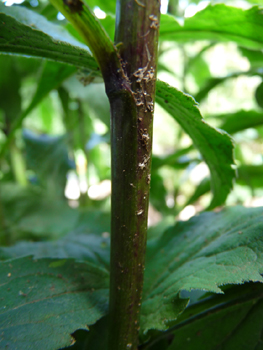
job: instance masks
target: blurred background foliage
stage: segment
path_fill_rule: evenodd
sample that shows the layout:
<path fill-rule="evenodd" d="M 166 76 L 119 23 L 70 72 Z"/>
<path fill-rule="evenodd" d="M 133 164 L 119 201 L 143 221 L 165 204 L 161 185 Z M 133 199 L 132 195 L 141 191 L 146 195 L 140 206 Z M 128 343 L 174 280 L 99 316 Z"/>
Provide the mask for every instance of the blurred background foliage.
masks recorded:
<path fill-rule="evenodd" d="M 72 232 L 102 234 L 105 239 L 109 234 L 110 190 L 110 114 L 109 105 L 101 78 L 90 76 L 84 71 L 76 71 L 71 67 L 65 70 L 61 64 L 40 59 L 7 55 L 0 55 L 0 149 L 10 135 L 14 123 L 18 125 L 14 138 L 0 160 L 0 244 L 9 245 L 17 241 L 27 239 L 34 241 L 53 240 Z M 158 78 L 193 96 L 199 104 L 200 111 L 209 124 L 227 131 L 234 138 L 237 179 L 227 200 L 226 205 L 242 204 L 246 206 L 263 206 L 263 143 L 263 52 L 240 47 L 234 43 L 219 43 L 207 41 L 197 41 L 185 44 L 165 41 L 160 44 L 159 55 Z M 176 123 L 159 105 L 155 106 L 153 155 L 149 220 L 151 238 L 163 231 L 163 227 L 177 219 L 185 220 L 206 208 L 211 198 L 208 169 L 189 138 Z M 162 1 L 162 12 L 181 17 L 190 17 L 207 6 L 219 1 L 177 0 Z M 26 0 L 18 3 L 43 15 L 51 22 L 63 24 L 73 36 L 81 40 L 73 29 L 66 21 L 46 0 Z M 115 1 L 87 0 L 88 4 L 102 22 L 110 36 L 114 38 L 114 23 Z M 247 9 L 256 4 L 263 5 L 263 1 L 233 1 L 223 2 L 228 5 Z M 7 0 L 5 5 L 12 6 L 13 0 Z M 50 87 L 54 85 L 52 91 L 46 94 Z"/>

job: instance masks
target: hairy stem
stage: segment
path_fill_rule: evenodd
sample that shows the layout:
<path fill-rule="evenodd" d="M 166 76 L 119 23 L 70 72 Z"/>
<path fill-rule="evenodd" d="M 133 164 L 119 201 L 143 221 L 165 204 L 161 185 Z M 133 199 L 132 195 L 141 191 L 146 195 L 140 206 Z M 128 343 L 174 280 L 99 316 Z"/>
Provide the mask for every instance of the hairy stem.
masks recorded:
<path fill-rule="evenodd" d="M 118 48 L 122 69 L 123 78 L 118 90 L 106 87 L 111 105 L 111 115 L 112 127 L 111 131 L 112 153 L 112 213 L 111 236 L 111 269 L 110 302 L 109 350 L 138 349 L 139 317 L 141 305 L 145 257 L 150 178 L 152 139 L 153 109 L 155 86 L 158 30 L 159 26 L 160 1 L 156 0 L 147 1 L 125 0 L 118 0 L 116 10 L 116 30 L 115 43 Z"/>

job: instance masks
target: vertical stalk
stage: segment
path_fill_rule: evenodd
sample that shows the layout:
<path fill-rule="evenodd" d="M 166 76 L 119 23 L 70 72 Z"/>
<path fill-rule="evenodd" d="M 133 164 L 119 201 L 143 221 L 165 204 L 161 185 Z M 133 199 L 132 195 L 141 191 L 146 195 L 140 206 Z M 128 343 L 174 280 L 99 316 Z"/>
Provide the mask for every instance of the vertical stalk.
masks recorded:
<path fill-rule="evenodd" d="M 158 35 L 160 11 L 160 0 L 117 0 L 116 13 L 116 34 L 114 46 L 99 22 L 86 5 L 80 0 L 49 0 L 69 20 L 82 36 L 91 50 L 99 65 L 104 81 L 111 108 L 112 177 L 111 266 L 109 332 L 109 350 L 136 350 L 138 345 L 139 317 L 142 295 L 145 255 L 150 179 L 153 111 L 155 88 Z"/>
<path fill-rule="evenodd" d="M 9 148 L 12 168 L 13 174 L 16 181 L 18 183 L 22 186 L 26 186 L 27 184 L 26 171 L 26 166 L 22 155 L 20 150 L 17 147 L 14 141 L 12 141 Z"/>
<path fill-rule="evenodd" d="M 121 64 L 122 78 L 113 86 L 114 78 L 108 85 L 106 81 L 106 89 L 111 105 L 112 178 L 111 259 L 110 305 L 109 350 L 136 350 L 138 345 L 139 321 L 139 316 L 141 305 L 145 257 L 150 178 L 152 139 L 153 109 L 155 89 L 156 68 L 160 9 L 160 0 L 117 0 L 116 15 L 116 27 L 115 44 L 118 48 Z"/>

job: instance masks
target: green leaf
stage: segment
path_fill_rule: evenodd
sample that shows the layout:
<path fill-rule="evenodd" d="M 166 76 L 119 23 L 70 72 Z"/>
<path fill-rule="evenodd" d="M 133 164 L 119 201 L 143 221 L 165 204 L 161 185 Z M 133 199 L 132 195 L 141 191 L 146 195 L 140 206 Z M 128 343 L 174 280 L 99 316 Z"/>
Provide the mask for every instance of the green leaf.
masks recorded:
<path fill-rule="evenodd" d="M 262 125 L 263 123 L 263 113 L 261 112 L 256 111 L 252 110 L 244 111 L 246 110 L 241 110 L 237 112 L 221 115 L 215 116 L 215 118 L 221 120 L 222 122 L 220 126 L 220 128 L 226 131 L 231 134 L 233 134 L 237 132 L 242 131 L 248 128 L 254 128 Z"/>
<path fill-rule="evenodd" d="M 255 97 L 257 102 L 259 106 L 259 107 L 263 108 L 263 82 L 261 82 L 258 86 L 255 92 Z"/>
<path fill-rule="evenodd" d="M 208 94 L 212 89 L 230 79 L 232 79 L 243 75 L 248 76 L 258 76 L 262 77 L 262 70 L 260 69 L 250 69 L 252 70 L 237 72 L 233 73 L 226 75 L 228 76 L 221 77 L 217 77 L 208 79 L 195 96 L 195 99 L 200 103 Z"/>
<path fill-rule="evenodd" d="M 51 91 L 59 87 L 61 83 L 75 72 L 76 68 L 72 66 L 55 62 L 45 61 L 43 65 L 40 77 L 37 84 L 37 88 L 30 104 L 24 113 L 24 117 L 35 108 L 40 101 Z"/>
<path fill-rule="evenodd" d="M 55 62 L 45 61 L 43 65 L 42 71 L 40 77 L 38 81 L 37 88 L 29 106 L 20 114 L 16 115 L 16 119 L 12 125 L 12 129 L 8 136 L 8 137 L 0 152 L 0 159 L 10 144 L 15 134 L 16 130 L 20 128 L 24 120 L 28 115 L 42 100 L 48 93 L 59 86 L 62 82 L 76 71 L 76 67 Z M 11 95 L 13 99 L 13 92 Z"/>
<path fill-rule="evenodd" d="M 183 349 L 192 350 L 196 349 L 211 350 L 222 349 L 226 350 L 239 349 L 249 350 L 254 349 L 261 349 L 262 345 L 263 317 L 263 300 L 262 296 L 263 290 L 263 285 L 250 285 L 250 294 L 244 295 L 241 294 L 242 297 L 238 298 L 239 294 L 243 288 L 235 288 L 236 294 L 231 302 L 226 302 L 228 291 L 226 293 L 226 297 L 220 298 L 222 303 L 219 307 L 214 308 L 192 321 L 187 323 L 174 332 L 174 339 L 168 350 Z"/>
<path fill-rule="evenodd" d="M 86 263 L 78 263 L 71 259 L 66 259 L 57 265 L 58 260 L 50 259 L 33 260 L 29 257 L 11 260 L 0 264 L 1 285 L 0 290 L 1 297 L 0 304 L 0 326 L 1 332 L 0 345 L 1 349 L 23 350 L 34 349 L 53 350 L 72 344 L 71 334 L 78 328 L 87 329 L 87 325 L 91 325 L 107 313 L 109 275 L 107 271 Z"/>
<path fill-rule="evenodd" d="M 118 57 L 116 48 L 103 27 L 100 21 L 90 9 L 90 8 L 81 1 L 77 3 L 66 2 L 62 0 L 50 0 L 51 3 L 60 11 L 79 33 L 89 47 L 101 70 L 103 76 L 106 81 L 109 77 L 109 66 L 113 67 L 114 66 L 116 70 L 122 68 Z"/>
<path fill-rule="evenodd" d="M 87 69 L 100 75 L 98 66 L 87 47 L 76 40 L 64 29 L 60 26 L 51 23 L 42 16 L 32 11 L 22 7 L 17 6 L 11 7 L 7 7 L 0 3 L 0 30 L 1 34 L 0 43 L 0 52 L 7 53 L 25 55 L 32 57 L 36 57 L 45 58 Z"/>
<path fill-rule="evenodd" d="M 68 154 L 67 135 L 60 136 L 38 135 L 28 130 L 23 130 L 23 138 L 25 142 L 26 159 L 29 169 L 33 170 L 36 175 L 38 183 L 45 188 L 46 188 L 49 193 L 58 195 L 59 197 L 64 198 L 64 191 L 66 184 L 67 177 L 66 179 L 67 172 L 75 167 L 75 163 L 71 158 L 70 160 Z"/>
<path fill-rule="evenodd" d="M 232 207 L 224 210 L 219 213 L 207 212 L 193 218 L 186 222 L 178 222 L 175 226 L 168 229 L 159 240 L 148 241 L 143 302 L 142 306 L 141 323 L 142 330 L 145 334 L 149 329 L 156 329 L 163 330 L 168 328 L 168 322 L 177 318 L 179 314 L 187 304 L 188 300 L 179 298 L 180 291 L 185 290 L 199 289 L 218 293 L 222 293 L 220 286 L 227 284 L 239 284 L 248 281 L 263 281 L 262 275 L 263 271 L 263 238 L 262 234 L 263 226 L 263 208 L 256 208 Z"/>
<path fill-rule="evenodd" d="M 263 49 L 263 39 L 261 34 L 263 30 L 263 16 L 262 9 L 256 6 L 246 10 L 239 8 L 232 7 L 221 4 L 212 5 L 210 4 L 203 10 L 197 13 L 192 17 L 184 19 L 184 23 L 181 25 L 176 18 L 170 15 L 162 15 L 160 29 L 160 39 L 164 40 L 182 42 L 184 43 L 199 40 L 208 40 L 224 42 L 225 41 L 232 41 L 241 46 L 254 49 Z"/>
<path fill-rule="evenodd" d="M 105 92 L 105 88 L 104 84 L 99 83 L 87 85 L 84 89 L 82 84 L 77 80 L 74 75 L 64 83 L 65 88 L 69 91 L 70 95 L 76 98 L 82 99 L 84 103 L 86 101 L 91 114 L 100 119 L 110 130 L 110 106 L 109 101 Z M 81 79 L 80 75 L 77 77 Z M 85 79 L 85 74 L 83 76 Z"/>
<path fill-rule="evenodd" d="M 89 209 L 81 210 L 70 208 L 65 200 L 61 200 L 37 188 L 30 186 L 24 188 L 12 183 L 6 183 L 1 185 L 1 201 L 5 211 L 5 220 L 12 233 L 10 240 L 13 241 L 24 239 L 42 240 L 49 238 L 53 240 L 57 239 L 71 232 L 77 234 L 96 234 L 100 235 L 104 232 L 110 232 L 110 218 L 109 213 Z"/>
<path fill-rule="evenodd" d="M 210 209 L 224 203 L 228 194 L 232 188 L 232 183 L 235 176 L 235 171 L 232 167 L 234 162 L 233 157 L 233 144 L 231 138 L 223 131 L 215 129 L 207 124 L 202 118 L 202 117 L 196 103 L 192 97 L 181 92 L 163 82 L 159 81 L 158 80 L 156 90 L 156 102 L 168 112 L 181 126 L 184 130 L 192 138 L 193 142 L 200 152 L 203 158 L 209 167 L 211 175 L 211 183 L 213 194 L 213 198 L 210 205 Z"/>
<path fill-rule="evenodd" d="M 0 66 L 5 68 L 1 70 L 0 83 L 0 97 L 1 95 L 0 104 L 0 108 L 4 111 L 5 115 L 5 119 L 6 125 L 3 127 L 10 127 L 10 125 L 17 117 L 21 111 L 21 97 L 19 93 L 19 90 L 21 86 L 21 72 L 19 72 L 18 66 L 16 61 L 14 57 L 6 56 L 8 57 L 0 56 Z M 12 82 L 10 85 L 10 80 Z M 6 131 L 9 132 L 9 130 Z"/>
<path fill-rule="evenodd" d="M 242 165 L 238 167 L 238 172 L 237 183 L 241 184 L 242 185 L 249 186 L 254 189 L 257 188 L 262 188 L 263 186 L 263 165 Z"/>
<path fill-rule="evenodd" d="M 211 76 L 208 64 L 201 55 L 196 55 L 196 57 L 195 57 L 191 60 L 190 61 L 186 70 L 187 73 L 192 75 L 194 79 L 197 86 L 202 86 Z M 210 44 L 209 47 L 211 47 Z"/>
<path fill-rule="evenodd" d="M 82 330 L 78 330 L 71 335 L 77 342 L 72 346 L 61 349 L 59 350 L 88 350 L 86 349 L 95 350 L 107 350 L 108 346 L 108 322 L 109 322 L 107 317 L 104 317 L 99 320 L 93 325 L 89 327 L 89 331 Z"/>
<path fill-rule="evenodd" d="M 208 178 L 204 178 L 196 188 L 194 192 L 191 196 L 187 201 L 185 205 L 186 206 L 195 202 L 203 195 L 208 192 L 211 188 L 210 179 Z"/>
<path fill-rule="evenodd" d="M 85 261 L 104 268 L 109 269 L 109 239 L 97 234 L 77 234 L 74 232 L 56 241 L 38 242 L 27 242 L 23 241 L 18 243 L 11 247 L 0 247 L 0 260 L 4 260 L 27 256 L 31 254 L 37 259 L 46 257 L 62 259 L 69 258 L 74 258 L 80 261 Z"/>
<path fill-rule="evenodd" d="M 24 188 L 12 183 L 6 183 L 1 185 L 1 200 L 5 210 L 5 217 L 6 223 L 13 232 L 11 239 L 16 240 L 18 239 L 29 238 L 36 240 L 50 238 L 55 239 L 67 233 L 68 233 L 76 227 L 78 220 L 78 212 L 68 206 L 66 202 L 58 199 L 42 191 L 38 188 L 31 186 Z"/>
<path fill-rule="evenodd" d="M 246 48 L 240 47 L 239 50 L 242 54 L 242 55 L 248 59 L 252 68 L 261 68 L 263 64 L 263 53 L 261 50 L 257 51 L 248 49 Z"/>
<path fill-rule="evenodd" d="M 168 212 L 167 211 L 168 207 L 167 209 L 166 201 L 167 191 L 164 185 L 164 182 L 162 176 L 156 171 L 155 171 L 151 173 L 151 180 L 150 199 L 150 203 L 152 204 L 155 209 L 162 213 Z"/>
<path fill-rule="evenodd" d="M 162 157 L 154 155 L 152 157 L 152 171 L 156 171 L 158 169 L 163 166 L 170 166 L 176 169 L 185 169 L 189 164 L 192 159 L 191 159 L 187 156 L 187 152 L 188 153 L 194 149 L 193 145 L 175 152 L 174 153 L 164 157 Z"/>
<path fill-rule="evenodd" d="M 262 183 L 263 175 L 263 166 L 261 165 L 242 165 L 237 168 L 237 175 L 236 182 L 241 185 L 246 186 L 248 186 L 253 189 L 259 188 L 263 188 L 263 181 Z M 186 206 L 195 202 L 203 195 L 209 191 L 210 189 L 210 182 L 209 178 L 204 178 L 201 182 L 196 188 L 194 192 L 185 205 Z"/>

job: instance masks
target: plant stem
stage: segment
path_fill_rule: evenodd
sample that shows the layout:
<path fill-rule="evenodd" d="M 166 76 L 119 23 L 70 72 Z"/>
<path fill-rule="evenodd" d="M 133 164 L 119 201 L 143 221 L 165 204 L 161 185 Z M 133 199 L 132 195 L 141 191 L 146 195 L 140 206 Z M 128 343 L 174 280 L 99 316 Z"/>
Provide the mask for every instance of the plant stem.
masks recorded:
<path fill-rule="evenodd" d="M 150 179 L 152 139 L 153 108 L 155 85 L 160 5 L 160 0 L 143 1 L 135 0 L 118 0 L 116 9 L 116 30 L 115 43 L 119 50 L 124 78 L 118 89 L 112 89 L 106 88 L 111 104 L 111 115 L 112 171 L 112 212 L 111 235 L 111 267 L 110 300 L 109 350 L 138 349 L 139 317 L 141 305 L 145 257 Z"/>
<path fill-rule="evenodd" d="M 16 181 L 18 183 L 22 186 L 26 186 L 27 184 L 26 171 L 26 166 L 22 155 L 19 149 L 16 145 L 15 142 L 11 142 L 10 148 L 9 149 L 12 168 L 13 174 Z"/>
<path fill-rule="evenodd" d="M 97 18 L 81 0 L 49 0 L 57 9 L 62 12 L 84 38 L 100 66 L 111 108 L 112 175 L 111 264 L 109 334 L 109 350 L 136 350 L 138 345 L 139 323 L 139 314 L 141 305 L 146 243 L 151 161 L 153 111 L 154 100 L 157 56 L 160 9 L 160 0 L 117 0 L 116 11 L 116 28 L 115 47 L 110 40 Z"/>

